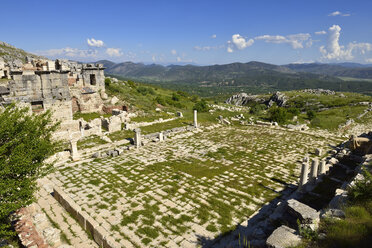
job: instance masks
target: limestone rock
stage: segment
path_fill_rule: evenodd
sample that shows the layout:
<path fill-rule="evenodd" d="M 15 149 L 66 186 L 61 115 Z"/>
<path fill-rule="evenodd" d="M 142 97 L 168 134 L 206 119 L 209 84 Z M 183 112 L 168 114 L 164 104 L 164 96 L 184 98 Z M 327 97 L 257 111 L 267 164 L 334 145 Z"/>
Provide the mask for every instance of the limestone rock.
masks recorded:
<path fill-rule="evenodd" d="M 119 100 L 115 95 L 113 98 L 112 96 L 111 103 L 113 105 L 114 105 L 119 102 Z"/>
<path fill-rule="evenodd" d="M 245 93 L 241 93 L 234 95 L 230 97 L 230 98 L 225 101 L 225 103 L 234 105 L 238 106 L 242 106 L 248 104 L 248 103 L 253 101 L 254 102 L 263 102 L 263 99 L 258 98 L 258 96 L 256 95 L 249 95 Z"/>
<path fill-rule="evenodd" d="M 319 222 L 319 213 L 314 209 L 294 199 L 291 199 L 287 201 L 288 206 L 287 206 L 289 214 L 291 215 L 297 219 L 298 219 L 304 224 L 314 224 Z"/>
<path fill-rule="evenodd" d="M 108 99 L 108 95 L 104 92 L 102 91 L 100 94 L 100 95 L 103 100 L 107 100 Z"/>
<path fill-rule="evenodd" d="M 298 245 L 301 241 L 300 236 L 296 234 L 296 231 L 284 225 L 282 225 L 273 232 L 269 237 L 266 242 L 266 245 L 271 248 L 284 248 Z"/>
<path fill-rule="evenodd" d="M 268 101 L 267 104 L 270 108 L 275 103 L 280 107 L 285 106 L 286 103 L 288 99 L 287 98 L 284 93 L 278 91 L 272 95 Z"/>

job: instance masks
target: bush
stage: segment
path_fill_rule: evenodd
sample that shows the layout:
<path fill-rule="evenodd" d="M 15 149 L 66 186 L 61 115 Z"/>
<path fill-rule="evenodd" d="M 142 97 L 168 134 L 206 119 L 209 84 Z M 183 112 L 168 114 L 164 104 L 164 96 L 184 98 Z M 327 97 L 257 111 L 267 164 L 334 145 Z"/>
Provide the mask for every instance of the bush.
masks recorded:
<path fill-rule="evenodd" d="M 363 176 L 364 176 L 362 180 L 356 182 L 354 186 L 349 190 L 350 201 L 357 202 L 359 202 L 367 200 L 372 200 L 372 176 L 370 172 L 365 168 L 363 168 Z"/>
<path fill-rule="evenodd" d="M 172 95 L 172 100 L 175 101 L 179 101 L 180 100 L 180 96 L 178 94 L 174 93 Z"/>
<path fill-rule="evenodd" d="M 316 116 L 316 112 L 313 110 L 308 110 L 307 112 L 307 116 L 309 120 L 311 120 L 315 118 Z"/>
<path fill-rule="evenodd" d="M 250 108 L 250 113 L 256 115 L 260 114 L 265 108 L 266 110 L 266 105 L 262 104 L 256 104 Z"/>
<path fill-rule="evenodd" d="M 33 194 L 37 187 L 36 180 L 50 171 L 53 165 L 45 165 L 44 160 L 49 156 L 53 154 L 56 148 L 56 143 L 52 141 L 52 134 L 56 129 L 59 124 L 52 124 L 50 111 L 36 115 L 27 115 L 28 108 L 18 108 L 11 104 L 0 115 L 0 238 L 8 238 L 14 235 L 9 219 L 9 215 L 14 211 L 30 204 L 33 200 Z"/>
<path fill-rule="evenodd" d="M 292 107 L 287 109 L 288 113 L 292 114 L 292 115 L 296 116 L 300 114 L 300 110 L 298 108 Z"/>
<path fill-rule="evenodd" d="M 202 100 L 198 102 L 193 106 L 193 110 L 197 110 L 199 112 L 207 112 L 209 111 L 209 107 L 206 101 L 204 100 Z"/>
<path fill-rule="evenodd" d="M 199 97 L 196 95 L 194 95 L 191 97 L 191 101 L 195 103 L 199 101 Z"/>
<path fill-rule="evenodd" d="M 166 102 L 164 98 L 159 96 L 158 95 L 155 99 L 156 102 L 161 105 L 164 106 L 166 105 Z"/>
<path fill-rule="evenodd" d="M 284 124 L 290 117 L 290 116 L 286 109 L 282 107 L 271 107 L 269 111 L 269 117 L 270 121 L 276 122 L 280 124 Z"/>
<path fill-rule="evenodd" d="M 155 95 L 155 90 L 154 92 L 153 88 L 140 86 L 140 87 L 137 88 L 137 92 L 138 92 L 143 95 L 144 95 L 144 96 L 148 94 L 153 95 Z"/>
<path fill-rule="evenodd" d="M 105 87 L 109 87 L 111 83 L 111 82 L 110 78 L 105 78 L 104 84 L 105 82 Z"/>

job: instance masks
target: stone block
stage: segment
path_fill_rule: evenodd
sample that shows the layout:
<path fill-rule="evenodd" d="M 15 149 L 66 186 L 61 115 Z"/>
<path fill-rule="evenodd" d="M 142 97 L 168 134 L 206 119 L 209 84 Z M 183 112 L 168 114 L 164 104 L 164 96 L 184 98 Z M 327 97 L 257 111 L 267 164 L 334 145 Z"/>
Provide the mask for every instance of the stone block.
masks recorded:
<path fill-rule="evenodd" d="M 301 239 L 299 235 L 297 235 L 295 230 L 288 227 L 284 225 L 283 225 L 278 228 L 274 230 L 274 231 L 269 237 L 266 242 L 266 245 L 271 248 L 284 248 L 293 246 L 297 246 L 301 241 Z"/>
<path fill-rule="evenodd" d="M 77 216 L 76 218 L 81 227 L 85 230 L 86 230 L 86 217 L 88 217 L 88 214 L 86 212 L 82 211 L 78 211 Z"/>
<path fill-rule="evenodd" d="M 295 218 L 300 220 L 302 224 L 315 224 L 319 222 L 319 212 L 312 208 L 294 199 L 291 199 L 287 201 L 289 214 L 293 216 Z"/>
<path fill-rule="evenodd" d="M 121 245 L 115 241 L 116 240 L 112 237 L 106 236 L 103 241 L 103 248 L 121 248 Z"/>
<path fill-rule="evenodd" d="M 108 236 L 105 229 L 103 227 L 99 226 L 97 226 L 97 227 L 93 229 L 93 238 L 100 247 L 103 247 L 105 236 Z"/>
<path fill-rule="evenodd" d="M 93 237 L 94 235 L 94 231 L 99 225 L 95 220 L 88 215 L 87 215 L 85 219 L 86 223 L 86 231 L 92 235 Z M 85 215 L 84 213 L 83 216 Z"/>

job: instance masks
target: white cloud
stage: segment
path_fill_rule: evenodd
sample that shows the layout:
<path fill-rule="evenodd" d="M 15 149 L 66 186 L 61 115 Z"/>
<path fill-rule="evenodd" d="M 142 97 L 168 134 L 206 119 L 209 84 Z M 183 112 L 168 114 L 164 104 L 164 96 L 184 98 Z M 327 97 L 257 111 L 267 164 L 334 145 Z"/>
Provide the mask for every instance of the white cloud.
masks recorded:
<path fill-rule="evenodd" d="M 371 63 L 372 63 L 372 58 L 368 58 L 364 60 L 366 61 L 364 62 Z"/>
<path fill-rule="evenodd" d="M 346 17 L 351 15 L 347 13 L 343 13 L 339 11 L 335 11 L 327 15 L 330 16 L 343 16 Z"/>
<path fill-rule="evenodd" d="M 172 49 L 171 52 L 172 55 L 177 55 L 177 51 L 174 49 Z"/>
<path fill-rule="evenodd" d="M 177 57 L 177 62 L 181 62 L 182 61 L 181 57 Z"/>
<path fill-rule="evenodd" d="M 317 35 L 323 35 L 327 34 L 327 32 L 323 30 L 322 31 L 318 31 L 314 33 Z"/>
<path fill-rule="evenodd" d="M 225 45 L 220 45 L 216 46 L 194 46 L 194 50 L 199 51 L 207 51 L 221 49 L 225 47 Z"/>
<path fill-rule="evenodd" d="M 89 39 L 88 37 L 87 41 L 88 45 L 92 47 L 102 47 L 104 46 L 104 42 L 101 40 L 96 40 L 93 38 Z"/>
<path fill-rule="evenodd" d="M 322 54 L 322 59 L 331 60 L 350 60 L 354 59 L 354 53 L 357 52 L 363 55 L 368 52 L 372 50 L 372 43 L 356 43 L 358 42 L 349 43 L 346 48 L 339 44 L 339 40 L 340 36 L 341 28 L 339 25 L 334 25 L 329 28 L 328 34 L 327 45 L 325 46 L 321 46 L 319 49 Z"/>
<path fill-rule="evenodd" d="M 92 58 L 97 57 L 98 51 L 93 49 L 85 50 L 78 49 L 76 48 L 67 47 L 65 48 L 55 49 L 51 49 L 43 51 L 37 51 L 36 53 L 43 56 L 57 58 L 55 57 L 68 58 Z"/>
<path fill-rule="evenodd" d="M 123 54 L 120 48 L 107 48 L 106 50 L 106 54 L 110 56 L 111 57 L 118 57 L 123 55 Z"/>
<path fill-rule="evenodd" d="M 215 39 L 217 37 L 216 34 L 214 34 L 210 37 L 213 39 Z"/>
<path fill-rule="evenodd" d="M 246 40 L 246 38 L 245 38 L 239 34 L 236 34 L 232 35 L 232 40 L 227 42 L 229 43 L 228 44 L 227 51 L 231 53 L 232 52 L 234 51 L 234 47 L 235 48 L 239 50 L 242 50 L 252 45 L 253 45 L 254 41 L 253 39 Z"/>
<path fill-rule="evenodd" d="M 268 43 L 282 44 L 284 43 L 289 44 L 291 45 L 293 49 L 297 49 L 304 48 L 303 44 L 306 40 L 306 46 L 308 47 L 312 45 L 311 36 L 310 34 L 306 33 L 301 33 L 297 34 L 294 34 L 285 36 L 277 35 L 264 35 L 253 38 L 256 40 L 263 40 Z"/>

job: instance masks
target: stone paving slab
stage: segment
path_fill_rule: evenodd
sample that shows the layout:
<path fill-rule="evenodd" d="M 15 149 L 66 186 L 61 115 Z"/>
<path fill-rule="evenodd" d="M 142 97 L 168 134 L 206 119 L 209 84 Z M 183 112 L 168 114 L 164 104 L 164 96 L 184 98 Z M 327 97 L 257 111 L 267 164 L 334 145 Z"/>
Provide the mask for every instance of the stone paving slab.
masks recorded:
<path fill-rule="evenodd" d="M 277 197 L 287 184 L 297 184 L 301 158 L 319 148 L 327 150 L 328 144 L 337 144 L 339 140 L 318 135 L 257 126 L 239 127 L 221 127 L 193 131 L 174 135 L 164 142 L 152 143 L 138 149 L 126 151 L 119 156 L 100 159 L 88 159 L 63 165 L 49 178 L 58 185 L 85 211 L 119 242 L 124 246 L 130 244 L 134 247 L 197 247 L 200 239 L 212 239 L 235 228 L 236 224 L 244 221 L 265 203 Z"/>

